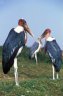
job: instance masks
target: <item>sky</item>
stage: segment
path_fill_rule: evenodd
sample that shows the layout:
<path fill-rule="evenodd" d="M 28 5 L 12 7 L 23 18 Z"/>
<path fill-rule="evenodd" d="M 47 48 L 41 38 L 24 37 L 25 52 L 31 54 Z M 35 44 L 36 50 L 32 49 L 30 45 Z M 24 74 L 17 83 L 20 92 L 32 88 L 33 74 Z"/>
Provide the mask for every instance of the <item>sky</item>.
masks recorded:
<path fill-rule="evenodd" d="M 0 45 L 3 45 L 7 37 L 9 32 L 11 29 L 16 27 L 19 19 L 22 18 L 24 18 L 27 22 L 36 39 L 41 35 L 46 28 L 50 28 L 52 32 L 52 34 L 51 35 L 56 38 L 56 39 L 58 43 L 62 50 L 63 48 L 63 0 L 0 0 Z M 28 39 L 27 46 L 32 46 L 33 42 L 34 44 L 34 39 L 29 35 L 28 34 Z M 43 47 L 44 45 L 44 40 L 42 41 L 43 43 Z"/>

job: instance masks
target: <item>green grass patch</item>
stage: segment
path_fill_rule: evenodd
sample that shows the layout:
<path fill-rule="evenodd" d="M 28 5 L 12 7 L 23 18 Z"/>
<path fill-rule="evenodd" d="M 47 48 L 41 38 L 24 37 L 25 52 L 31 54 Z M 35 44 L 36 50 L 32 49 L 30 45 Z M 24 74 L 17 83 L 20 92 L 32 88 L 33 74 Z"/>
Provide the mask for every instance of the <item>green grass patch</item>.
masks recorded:
<path fill-rule="evenodd" d="M 15 86 L 14 77 L 14 73 L 13 66 L 10 71 L 7 75 L 5 75 L 3 74 L 2 69 L 2 48 L 0 48 L 0 96 L 63 96 L 63 64 L 59 75 L 60 76 L 59 80 L 52 80 L 52 69 L 51 65 L 52 65 L 50 60 L 48 56 L 49 55 L 45 55 L 43 49 L 42 52 L 37 55 L 39 55 L 38 58 L 38 63 L 37 66 L 34 59 L 30 60 L 29 61 L 28 54 L 28 48 L 25 48 L 22 52 L 18 58 L 18 68 L 19 78 L 19 82 L 20 86 L 19 87 Z"/>

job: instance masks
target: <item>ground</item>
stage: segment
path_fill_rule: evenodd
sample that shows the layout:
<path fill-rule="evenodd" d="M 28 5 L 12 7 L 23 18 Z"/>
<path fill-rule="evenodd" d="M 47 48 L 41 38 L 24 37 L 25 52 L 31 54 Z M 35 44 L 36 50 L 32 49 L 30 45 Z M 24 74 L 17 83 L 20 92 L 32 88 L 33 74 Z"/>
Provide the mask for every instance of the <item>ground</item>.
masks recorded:
<path fill-rule="evenodd" d="M 39 54 L 37 55 L 39 55 L 38 58 L 38 62 L 37 66 L 34 59 L 33 60 L 29 60 L 28 55 L 28 50 L 26 47 L 22 52 L 22 53 L 18 58 L 18 68 L 19 78 L 19 82 L 20 86 L 18 88 L 15 84 L 14 79 L 14 73 L 13 66 L 10 71 L 7 75 L 5 75 L 3 74 L 2 67 L 2 50 L 0 47 L 0 96 L 63 96 L 63 64 L 61 70 L 59 76 L 60 74 L 59 80 L 52 80 L 52 69 L 51 65 L 52 65 L 49 59 L 49 57 L 44 55 L 43 53 Z"/>

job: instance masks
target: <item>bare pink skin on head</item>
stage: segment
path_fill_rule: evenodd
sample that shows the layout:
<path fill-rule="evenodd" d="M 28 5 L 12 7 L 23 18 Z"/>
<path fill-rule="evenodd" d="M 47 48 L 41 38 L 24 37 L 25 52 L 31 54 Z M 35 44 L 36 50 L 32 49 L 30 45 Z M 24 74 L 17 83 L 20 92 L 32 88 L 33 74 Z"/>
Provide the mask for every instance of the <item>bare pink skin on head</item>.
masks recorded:
<path fill-rule="evenodd" d="M 41 36 L 41 38 L 43 38 L 47 39 L 49 36 L 50 38 L 51 32 L 52 31 L 48 28 L 46 29 L 45 30 Z"/>
<path fill-rule="evenodd" d="M 19 19 L 18 24 L 19 26 L 23 26 L 25 31 L 27 31 L 33 38 L 33 34 L 29 27 L 27 23 L 24 19 Z"/>
<path fill-rule="evenodd" d="M 47 33 L 44 38 L 47 40 L 47 38 L 51 36 L 51 33 Z"/>

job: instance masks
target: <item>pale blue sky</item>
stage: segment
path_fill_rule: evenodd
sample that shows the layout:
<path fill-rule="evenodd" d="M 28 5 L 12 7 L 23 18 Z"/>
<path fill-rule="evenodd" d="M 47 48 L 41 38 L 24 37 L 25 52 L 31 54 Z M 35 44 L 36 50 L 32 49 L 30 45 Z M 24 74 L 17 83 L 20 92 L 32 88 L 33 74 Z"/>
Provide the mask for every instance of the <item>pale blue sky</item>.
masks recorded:
<path fill-rule="evenodd" d="M 63 0 L 0 0 L 0 45 L 4 45 L 3 44 L 11 28 L 18 26 L 17 25 L 18 19 L 23 18 L 26 20 L 30 28 L 31 29 L 35 36 L 35 38 L 38 38 L 43 32 L 46 28 L 51 28 L 53 37 L 55 37 L 58 43 L 63 50 Z M 30 46 L 32 45 L 34 41 L 32 37 L 28 35 L 28 40 L 27 45 Z"/>

